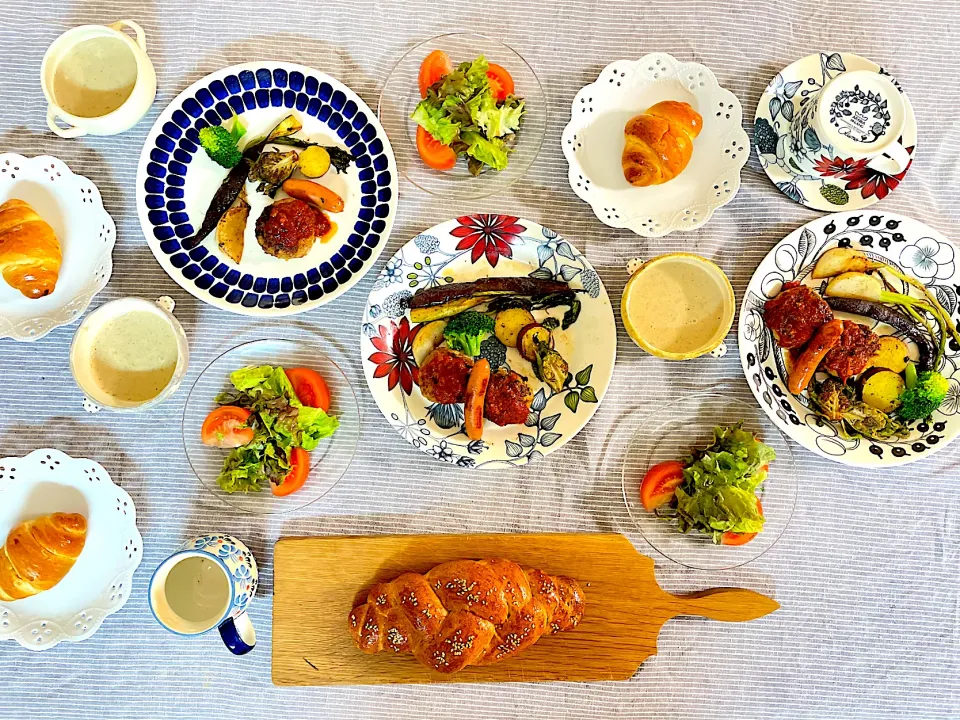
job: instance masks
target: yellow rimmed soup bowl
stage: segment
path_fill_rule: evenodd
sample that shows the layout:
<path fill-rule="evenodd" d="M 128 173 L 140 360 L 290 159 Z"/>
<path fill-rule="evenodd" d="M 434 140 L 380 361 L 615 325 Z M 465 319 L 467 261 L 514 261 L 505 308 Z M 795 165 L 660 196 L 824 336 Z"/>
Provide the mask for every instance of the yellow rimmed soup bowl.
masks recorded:
<path fill-rule="evenodd" d="M 666 360 L 689 360 L 709 353 L 718 358 L 726 354 L 724 339 L 732 325 L 736 309 L 734 291 L 725 273 L 713 262 L 692 253 L 670 253 L 644 261 L 637 259 L 630 261 L 628 268 L 631 276 L 624 289 L 621 302 L 621 316 L 628 334 L 637 345 L 652 355 Z"/>

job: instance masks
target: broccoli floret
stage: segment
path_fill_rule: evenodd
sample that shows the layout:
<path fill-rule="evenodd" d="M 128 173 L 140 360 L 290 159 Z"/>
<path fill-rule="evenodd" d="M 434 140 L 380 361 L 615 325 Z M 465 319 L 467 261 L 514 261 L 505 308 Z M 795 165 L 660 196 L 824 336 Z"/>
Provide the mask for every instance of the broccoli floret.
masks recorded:
<path fill-rule="evenodd" d="M 444 337 L 449 347 L 472 357 L 480 355 L 480 345 L 483 340 L 494 333 L 495 325 L 492 317 L 476 311 L 467 311 L 456 316 L 449 321 L 444 331 Z"/>
<path fill-rule="evenodd" d="M 221 125 L 203 127 L 199 132 L 199 138 L 200 144 L 211 159 L 223 167 L 228 168 L 234 168 L 240 161 L 243 156 L 237 146 L 237 141 L 233 135 Z"/>
<path fill-rule="evenodd" d="M 906 421 L 924 419 L 928 417 L 942 404 L 949 389 L 949 382 L 941 373 L 934 371 L 925 371 L 918 374 L 916 384 L 903 392 L 900 397 L 901 403 L 897 410 L 898 417 Z"/>

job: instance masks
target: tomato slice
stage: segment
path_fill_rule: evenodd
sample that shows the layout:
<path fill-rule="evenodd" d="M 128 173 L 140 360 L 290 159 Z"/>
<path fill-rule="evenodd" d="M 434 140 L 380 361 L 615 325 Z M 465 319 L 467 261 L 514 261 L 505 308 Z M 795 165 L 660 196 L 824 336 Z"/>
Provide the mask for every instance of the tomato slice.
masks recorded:
<path fill-rule="evenodd" d="M 441 143 L 437 140 L 427 131 L 422 126 L 418 126 L 416 136 L 417 151 L 425 164 L 434 169 L 443 171 L 452 169 L 456 164 L 457 156 L 454 150 L 448 146 Z"/>
<path fill-rule="evenodd" d="M 424 59 L 420 67 L 418 78 L 418 83 L 421 97 L 425 98 L 429 87 L 436 83 L 444 76 L 453 71 L 453 65 L 449 56 L 443 50 L 434 50 Z"/>
<path fill-rule="evenodd" d="M 224 405 L 213 410 L 205 419 L 201 428 L 201 440 L 206 445 L 223 448 L 233 448 L 240 447 L 249 443 L 254 439 L 254 430 L 245 426 L 251 414 L 249 410 L 236 406 Z"/>
<path fill-rule="evenodd" d="M 271 485 L 271 491 L 274 496 L 287 496 L 298 490 L 304 485 L 310 470 L 310 462 L 309 453 L 300 447 L 294 447 L 291 451 L 290 457 L 291 469 L 287 476 L 283 479 L 279 485 Z"/>
<path fill-rule="evenodd" d="M 648 470 L 641 483 L 640 490 L 640 498 L 645 509 L 649 511 L 667 503 L 673 498 L 676 488 L 682 483 L 684 464 L 678 461 L 666 461 L 653 466 Z"/>
<path fill-rule="evenodd" d="M 508 95 L 514 94 L 515 90 L 515 86 L 513 78 L 507 70 L 498 64 L 490 63 L 488 66 L 487 77 L 490 85 L 491 93 L 497 102 L 505 100 Z"/>
<path fill-rule="evenodd" d="M 721 545 L 730 546 L 739 546 L 744 545 L 751 541 L 756 537 L 758 533 L 744 533 L 724 532 L 721 537 Z M 758 498 L 757 503 L 760 514 L 763 515 L 762 504 Z M 769 467 L 765 465 L 762 469 Z"/>
<path fill-rule="evenodd" d="M 298 399 L 303 405 L 328 411 L 330 407 L 330 391 L 322 376 L 313 369 L 299 367 L 298 368 L 286 369 L 285 372 L 293 387 Z"/>

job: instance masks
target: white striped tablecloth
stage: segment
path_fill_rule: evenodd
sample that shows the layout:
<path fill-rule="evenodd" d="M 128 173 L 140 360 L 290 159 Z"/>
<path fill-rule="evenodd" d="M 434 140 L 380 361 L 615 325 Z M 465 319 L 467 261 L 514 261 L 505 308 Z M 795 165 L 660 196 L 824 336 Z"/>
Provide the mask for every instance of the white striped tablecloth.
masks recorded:
<path fill-rule="evenodd" d="M 882 472 L 845 469 L 794 446 L 801 470 L 799 502 L 792 523 L 776 548 L 744 570 L 693 574 L 658 558 L 658 579 L 671 591 L 737 584 L 776 595 L 783 609 L 752 624 L 727 624 L 695 619 L 671 620 L 660 634 L 659 652 L 628 682 L 283 689 L 270 682 L 271 553 L 279 535 L 409 532 L 623 531 L 647 554 L 656 555 L 631 524 L 620 494 L 618 424 L 627 414 L 652 415 L 679 393 L 722 384 L 751 401 L 734 346 L 724 360 L 668 364 L 645 355 L 621 333 L 614 381 L 596 417 L 574 441 L 531 468 L 466 474 L 417 452 L 387 427 L 362 380 L 357 349 L 360 316 L 375 272 L 331 305 L 282 322 L 286 333 L 304 333 L 340 349 L 346 371 L 359 392 L 363 423 L 358 460 L 333 492 L 302 513 L 272 520 L 228 511 L 205 493 L 190 472 L 179 442 L 184 391 L 153 410 L 135 414 L 89 416 L 81 410 L 66 359 L 73 328 L 61 328 L 33 345 L 0 340 L 0 455 L 20 455 L 43 445 L 100 461 L 136 501 L 145 554 L 129 603 L 88 641 L 33 654 L 10 642 L 0 644 L 0 720 L 35 718 L 454 718 L 959 718 L 960 705 L 960 443 L 907 467 Z M 241 338 L 262 336 L 269 326 L 213 309 L 189 297 L 159 268 L 142 236 L 134 207 L 136 165 L 144 137 L 160 110 L 183 88 L 216 68 L 257 58 L 300 62 L 335 75 L 374 106 L 388 70 L 414 42 L 441 32 L 474 28 L 504 39 L 535 67 L 550 101 L 545 147 L 525 178 L 500 196 L 454 206 L 402 183 L 397 223 L 381 263 L 409 237 L 451 216 L 480 211 L 506 212 L 542 223 L 564 235 L 589 255 L 614 299 L 620 295 L 628 258 L 688 249 L 717 261 L 741 293 L 758 261 L 785 233 L 818 215 L 782 197 L 751 157 L 739 195 L 700 230 L 649 241 L 602 225 L 568 187 L 559 140 L 575 92 L 611 61 L 661 50 L 708 66 L 741 101 L 749 130 L 758 97 L 775 72 L 799 57 L 819 50 L 856 52 L 880 63 L 902 82 L 915 107 L 921 135 L 914 168 L 882 208 L 914 216 L 952 237 L 960 220 L 960 81 L 960 2 L 903 2 L 656 0 L 481 3 L 232 0 L 228 2 L 9 0 L 0 4 L 0 151 L 55 155 L 97 184 L 119 230 L 113 278 L 93 304 L 126 295 L 175 297 L 193 354 L 187 388 L 209 360 Z M 38 68 L 47 45 L 70 26 L 132 18 L 144 26 L 158 78 L 158 102 L 138 127 L 117 137 L 62 140 L 46 131 Z M 151 570 L 184 540 L 204 531 L 229 532 L 245 540 L 261 563 L 261 588 L 251 610 L 261 643 L 252 654 L 235 659 L 212 634 L 188 640 L 166 633 L 153 621 L 145 598 Z"/>

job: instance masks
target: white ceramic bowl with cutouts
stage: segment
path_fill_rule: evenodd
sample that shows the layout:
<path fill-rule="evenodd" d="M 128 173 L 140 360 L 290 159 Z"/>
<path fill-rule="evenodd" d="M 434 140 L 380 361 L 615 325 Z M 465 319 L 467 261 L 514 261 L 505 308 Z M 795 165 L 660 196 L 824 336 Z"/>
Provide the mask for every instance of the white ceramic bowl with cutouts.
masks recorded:
<path fill-rule="evenodd" d="M 704 225 L 716 210 L 733 199 L 740 187 L 740 171 L 749 156 L 750 148 L 748 137 L 742 127 L 742 107 L 733 93 L 721 87 L 711 70 L 697 63 L 682 63 L 666 53 L 651 53 L 636 61 L 618 60 L 605 67 L 595 82 L 582 88 L 575 97 L 569 122 L 562 133 L 562 148 L 569 165 L 569 182 L 575 193 L 590 205 L 599 219 L 610 227 L 627 228 L 642 236 L 659 237 L 674 231 L 689 231 Z M 624 127 L 628 120 L 664 99 L 688 102 L 703 117 L 703 129 L 694 142 L 693 154 L 686 168 L 672 180 L 657 186 L 636 187 L 627 182 L 622 173 L 621 157 L 624 147 Z"/>
<path fill-rule="evenodd" d="M 19 341 L 37 340 L 56 328 L 73 322 L 81 316 L 97 293 L 105 287 L 112 273 L 112 255 L 116 234 L 114 222 L 103 206 L 99 191 L 92 181 L 74 173 L 59 159 L 49 156 L 26 157 L 13 153 L 2 153 L 0 157 L 0 205 L 13 198 L 28 202 L 40 216 L 51 225 L 61 245 L 63 261 L 55 290 L 49 296 L 30 300 L 0 278 L 0 339 L 9 337 Z"/>
<path fill-rule="evenodd" d="M 91 460 L 71 457 L 55 449 L 40 449 L 22 457 L 0 458 L 0 543 L 5 542 L 10 531 L 21 522 L 55 512 L 75 512 L 85 516 L 88 528 L 84 549 L 66 576 L 52 588 L 31 597 L 13 601 L 0 601 L 0 640 L 12 639 L 30 650 L 45 650 L 63 641 L 78 642 L 93 635 L 107 616 L 120 610 L 127 601 L 132 585 L 132 577 L 142 558 L 142 539 L 136 525 L 136 508 L 126 491 L 114 484 L 104 467 Z"/>

